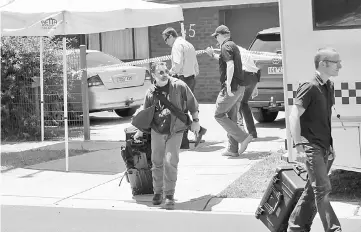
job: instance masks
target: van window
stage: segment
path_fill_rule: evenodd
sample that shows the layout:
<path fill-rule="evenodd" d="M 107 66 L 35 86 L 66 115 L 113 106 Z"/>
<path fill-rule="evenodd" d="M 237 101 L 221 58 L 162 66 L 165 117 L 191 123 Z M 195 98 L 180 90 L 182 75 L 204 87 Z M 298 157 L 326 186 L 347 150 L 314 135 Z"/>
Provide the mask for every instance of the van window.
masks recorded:
<path fill-rule="evenodd" d="M 313 0 L 313 14 L 314 28 L 315 30 L 326 29 L 338 29 L 357 28 L 361 28 L 361 0 Z"/>

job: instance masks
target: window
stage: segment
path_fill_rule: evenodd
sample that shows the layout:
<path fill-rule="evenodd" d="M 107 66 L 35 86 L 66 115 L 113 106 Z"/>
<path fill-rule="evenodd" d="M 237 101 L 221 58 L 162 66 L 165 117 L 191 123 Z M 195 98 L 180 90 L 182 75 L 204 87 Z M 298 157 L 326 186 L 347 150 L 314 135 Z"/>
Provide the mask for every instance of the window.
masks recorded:
<path fill-rule="evenodd" d="M 357 28 L 361 28 L 361 0 L 313 0 L 313 21 L 315 30 L 336 29 Z"/>
<path fill-rule="evenodd" d="M 87 35 L 88 37 L 87 43 L 88 45 L 88 49 L 94 50 L 98 50 L 111 55 L 119 59 L 124 61 L 144 59 L 149 58 L 149 47 L 148 26 L 143 28 L 128 29 L 113 31 L 105 32 Z"/>
<path fill-rule="evenodd" d="M 262 51 L 266 52 L 279 53 L 281 50 L 280 34 L 259 34 L 256 39 L 251 46 L 250 50 L 253 51 Z"/>

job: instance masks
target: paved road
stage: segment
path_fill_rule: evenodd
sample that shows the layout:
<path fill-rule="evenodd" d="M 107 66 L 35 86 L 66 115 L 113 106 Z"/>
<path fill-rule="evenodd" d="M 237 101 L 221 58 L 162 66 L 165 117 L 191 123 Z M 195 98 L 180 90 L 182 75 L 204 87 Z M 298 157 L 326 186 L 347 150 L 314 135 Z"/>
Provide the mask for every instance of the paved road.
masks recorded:
<path fill-rule="evenodd" d="M 60 232 L 111 232 L 115 231 L 134 232 L 154 231 L 161 232 L 191 232 L 195 231 L 200 232 L 246 232 L 250 231 L 265 232 L 269 231 L 265 226 L 252 215 L 246 215 L 227 213 L 194 212 L 178 211 L 151 210 L 139 211 L 134 210 L 130 211 L 126 210 L 122 211 L 98 209 L 82 209 L 51 207 L 17 206 L 2 206 L 1 231 L 4 232 L 26 232 L 24 231 L 45 232 L 53 231 Z M 361 232 L 361 220 L 353 219 L 340 219 L 343 226 L 343 231 L 352 232 Z M 311 231 L 323 231 L 320 221 L 317 218 Z"/>

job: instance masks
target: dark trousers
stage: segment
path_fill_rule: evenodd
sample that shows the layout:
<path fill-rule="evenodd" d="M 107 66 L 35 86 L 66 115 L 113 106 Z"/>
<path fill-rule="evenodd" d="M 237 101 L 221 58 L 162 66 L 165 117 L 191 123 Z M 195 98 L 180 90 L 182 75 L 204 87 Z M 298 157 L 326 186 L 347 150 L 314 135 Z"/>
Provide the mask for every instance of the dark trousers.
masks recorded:
<path fill-rule="evenodd" d="M 309 232 L 316 213 L 318 212 L 324 228 L 324 232 L 341 232 L 341 228 L 340 223 L 330 203 L 329 194 L 331 191 L 331 185 L 328 173 L 334 160 L 327 160 L 330 153 L 329 149 L 324 149 L 317 145 L 313 144 L 309 144 L 305 145 L 306 159 L 306 167 L 309 179 L 305 187 L 304 191 L 290 216 L 288 224 L 288 232 Z"/>
<path fill-rule="evenodd" d="M 182 74 L 181 76 L 177 76 L 175 77 L 185 82 L 191 90 L 193 94 L 194 92 L 196 83 L 195 76 L 193 75 L 188 77 L 184 77 Z M 189 146 L 188 131 L 187 129 L 185 132 L 184 130 L 183 137 L 181 147 L 187 146 L 187 147 Z M 187 109 L 183 112 L 188 113 L 188 111 Z"/>
<path fill-rule="evenodd" d="M 252 95 L 252 93 L 257 84 L 258 80 L 257 75 L 252 73 L 246 72 L 245 73 L 245 80 L 247 77 L 248 83 L 247 81 L 248 85 L 246 86 L 243 98 L 241 98 L 241 102 L 239 110 L 238 123 L 238 125 L 243 125 L 243 118 L 244 118 L 248 133 L 254 136 L 255 137 L 257 137 L 257 133 L 254 121 L 251 110 L 248 103 Z"/>

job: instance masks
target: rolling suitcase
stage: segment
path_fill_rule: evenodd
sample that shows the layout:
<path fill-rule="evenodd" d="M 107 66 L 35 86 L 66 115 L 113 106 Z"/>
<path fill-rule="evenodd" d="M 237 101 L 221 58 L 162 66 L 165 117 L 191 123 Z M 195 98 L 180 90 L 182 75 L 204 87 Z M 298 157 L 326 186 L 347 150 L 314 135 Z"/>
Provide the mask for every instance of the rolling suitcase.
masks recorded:
<path fill-rule="evenodd" d="M 278 167 L 273 177 L 272 178 L 255 214 L 256 218 L 262 221 L 271 232 L 286 232 L 288 224 L 288 220 L 305 187 L 307 180 L 307 171 L 301 166 L 296 165 L 292 166 Z"/>
<path fill-rule="evenodd" d="M 125 128 L 126 138 L 126 145 L 121 147 L 121 155 L 124 161 L 126 166 L 126 170 L 125 175 L 126 179 L 130 184 L 132 190 L 132 194 L 134 195 L 153 194 L 152 176 L 151 167 L 151 156 L 150 135 L 145 133 L 144 134 L 143 138 L 136 142 L 133 137 L 137 130 L 133 127 Z M 122 183 L 120 181 L 119 185 Z"/>

